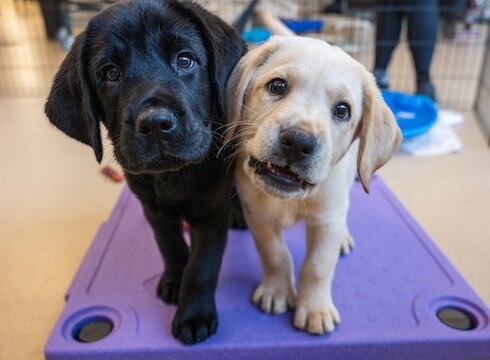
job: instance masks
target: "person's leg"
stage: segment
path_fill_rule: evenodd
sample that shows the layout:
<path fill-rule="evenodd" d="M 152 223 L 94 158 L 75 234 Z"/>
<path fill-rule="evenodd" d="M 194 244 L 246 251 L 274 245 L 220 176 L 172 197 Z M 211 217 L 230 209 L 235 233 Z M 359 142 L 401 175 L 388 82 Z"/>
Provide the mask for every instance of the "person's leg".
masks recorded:
<path fill-rule="evenodd" d="M 467 4 L 467 0 L 439 0 L 438 4 L 439 8 L 439 12 L 441 23 L 441 34 L 447 39 L 451 40 L 455 38 L 457 22 L 463 19 L 466 10 Z"/>
<path fill-rule="evenodd" d="M 417 76 L 417 92 L 429 96 L 435 100 L 435 89 L 431 82 L 430 75 L 430 67 L 437 39 L 438 25 L 438 0 L 411 0 L 412 8 L 407 10 L 408 24 L 408 38 Z"/>
<path fill-rule="evenodd" d="M 402 14 L 399 10 L 398 1 L 394 0 L 383 0 L 379 11 L 377 15 L 376 42 L 374 75 L 380 88 L 388 88 L 388 78 L 386 70 L 391 58 L 393 51 L 397 45 L 400 37 L 402 18 Z"/>
<path fill-rule="evenodd" d="M 59 16 L 60 0 L 40 0 L 40 5 L 45 27 L 46 34 L 49 39 L 56 39 L 57 32 L 61 25 L 61 21 Z"/>

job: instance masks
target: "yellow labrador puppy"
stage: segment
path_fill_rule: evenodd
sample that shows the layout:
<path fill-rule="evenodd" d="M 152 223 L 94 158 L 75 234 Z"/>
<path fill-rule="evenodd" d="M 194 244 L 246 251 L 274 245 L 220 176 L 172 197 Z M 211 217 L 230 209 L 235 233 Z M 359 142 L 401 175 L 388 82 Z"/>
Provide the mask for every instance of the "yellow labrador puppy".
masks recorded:
<path fill-rule="evenodd" d="M 393 115 L 383 100 L 373 77 L 363 66 L 341 50 L 320 40 L 290 36 L 277 36 L 245 55 L 235 68 L 227 86 L 228 117 L 230 125 L 228 140 L 235 140 L 238 145 L 236 180 L 246 219 L 261 257 L 263 268 L 263 278 L 252 299 L 264 312 L 281 313 L 296 307 L 294 325 L 311 333 L 319 334 L 332 331 L 341 319 L 331 297 L 331 285 L 339 252 L 348 253 L 353 245 L 347 226 L 347 215 L 349 204 L 349 191 L 354 180 L 356 169 L 364 189 L 368 192 L 371 175 L 392 157 L 400 142 L 401 135 Z M 295 289 L 292 259 L 283 239 L 282 230 L 295 224 L 304 219 L 307 230 L 307 252 L 299 274 L 298 293 Z"/>

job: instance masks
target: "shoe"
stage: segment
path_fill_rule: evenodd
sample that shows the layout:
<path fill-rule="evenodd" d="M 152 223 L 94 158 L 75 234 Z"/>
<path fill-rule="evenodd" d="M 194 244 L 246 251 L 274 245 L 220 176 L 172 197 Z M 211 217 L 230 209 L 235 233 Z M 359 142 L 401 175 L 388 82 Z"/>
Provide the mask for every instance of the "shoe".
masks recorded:
<path fill-rule="evenodd" d="M 389 87 L 389 78 L 387 73 L 385 69 L 376 68 L 373 70 L 373 74 L 376 80 L 377 86 L 381 89 L 388 89 Z"/>
<path fill-rule="evenodd" d="M 436 101 L 436 93 L 434 85 L 432 84 L 428 81 L 421 81 L 417 83 L 417 92 L 418 94 L 427 96 L 433 100 L 435 103 Z"/>

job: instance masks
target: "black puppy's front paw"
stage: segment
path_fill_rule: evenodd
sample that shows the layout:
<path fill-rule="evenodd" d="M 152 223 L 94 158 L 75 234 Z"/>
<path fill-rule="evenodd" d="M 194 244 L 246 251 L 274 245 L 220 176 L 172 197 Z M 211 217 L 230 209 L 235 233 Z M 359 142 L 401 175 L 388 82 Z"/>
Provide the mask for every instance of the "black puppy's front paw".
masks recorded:
<path fill-rule="evenodd" d="M 178 304 L 178 301 L 181 283 L 180 279 L 176 279 L 171 277 L 164 274 L 161 278 L 158 285 L 157 290 L 157 296 L 162 299 L 165 303 L 172 304 Z"/>
<path fill-rule="evenodd" d="M 178 339 L 184 344 L 189 345 L 203 341 L 215 334 L 218 326 L 218 318 L 215 310 L 202 314 L 197 314 L 190 317 L 186 317 L 185 314 L 180 314 L 178 311 L 173 321 L 172 328 L 173 336 Z"/>

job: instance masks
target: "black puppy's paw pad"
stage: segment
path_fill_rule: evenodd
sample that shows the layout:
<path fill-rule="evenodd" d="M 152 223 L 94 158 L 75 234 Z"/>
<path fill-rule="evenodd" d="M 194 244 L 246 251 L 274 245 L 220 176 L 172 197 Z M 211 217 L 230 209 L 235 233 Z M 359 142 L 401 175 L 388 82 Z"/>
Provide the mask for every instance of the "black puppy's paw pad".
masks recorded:
<path fill-rule="evenodd" d="M 174 319 L 172 331 L 175 338 L 179 339 L 184 344 L 189 345 L 204 341 L 216 333 L 218 325 L 218 319 L 216 314 L 210 314 L 206 316 L 197 316 L 182 322 L 179 321 L 177 317 Z"/>
<path fill-rule="evenodd" d="M 165 303 L 172 304 L 178 304 L 178 301 L 181 283 L 178 281 L 165 278 L 167 277 L 162 277 L 158 285 L 157 290 L 157 296 L 162 299 Z"/>

